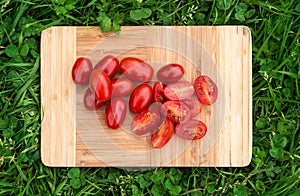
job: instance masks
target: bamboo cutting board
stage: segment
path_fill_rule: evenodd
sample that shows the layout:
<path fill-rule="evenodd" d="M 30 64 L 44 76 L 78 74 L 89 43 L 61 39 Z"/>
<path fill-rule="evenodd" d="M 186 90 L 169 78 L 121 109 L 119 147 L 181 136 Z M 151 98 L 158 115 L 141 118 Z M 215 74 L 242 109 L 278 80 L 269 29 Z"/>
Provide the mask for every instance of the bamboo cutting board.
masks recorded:
<path fill-rule="evenodd" d="M 123 27 L 119 35 L 112 33 L 102 33 L 98 27 L 52 27 L 42 32 L 41 43 L 41 106 L 42 114 L 41 141 L 41 153 L 43 164 L 50 166 L 106 167 L 104 166 L 125 167 L 191 166 L 218 166 L 222 167 L 239 166 L 245 166 L 250 163 L 252 151 L 252 92 L 251 35 L 249 29 L 244 26 L 218 26 L 204 27 L 200 26 L 178 27 L 145 26 L 141 27 Z M 153 149 L 150 144 L 150 137 L 138 137 L 130 133 L 130 122 L 134 115 L 128 112 L 124 125 L 118 130 L 109 130 L 104 123 L 104 106 L 96 112 L 87 111 L 83 105 L 83 95 L 86 87 L 76 87 L 71 78 L 71 69 L 77 57 L 86 56 L 92 60 L 93 64 L 108 54 L 117 56 L 120 60 L 125 57 L 132 56 L 140 58 L 152 65 L 156 71 L 166 63 L 181 63 L 185 69 L 185 79 L 192 82 L 198 75 L 203 74 L 210 76 L 216 83 L 219 89 L 219 95 L 216 103 L 211 106 L 204 106 L 202 113 L 196 117 L 205 122 L 208 128 L 206 136 L 199 141 L 186 141 L 174 135 L 171 141 L 164 147 L 160 149 Z M 157 80 L 154 74 L 153 81 Z"/>

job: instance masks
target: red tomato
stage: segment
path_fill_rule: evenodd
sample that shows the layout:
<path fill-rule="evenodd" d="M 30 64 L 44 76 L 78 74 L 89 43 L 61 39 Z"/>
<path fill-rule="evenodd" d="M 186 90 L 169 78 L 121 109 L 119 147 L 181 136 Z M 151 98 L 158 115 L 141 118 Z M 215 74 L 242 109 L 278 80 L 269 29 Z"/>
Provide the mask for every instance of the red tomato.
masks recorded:
<path fill-rule="evenodd" d="M 137 135 L 145 135 L 150 132 L 154 131 L 154 130 L 159 122 L 160 120 L 160 114 L 154 109 L 150 109 L 152 108 L 148 109 L 147 109 L 137 115 L 133 120 L 131 124 L 131 128 L 133 132 Z"/>
<path fill-rule="evenodd" d="M 72 78 L 75 84 L 79 86 L 82 86 L 87 84 L 89 80 L 89 78 L 93 68 L 92 67 L 92 63 L 89 58 L 79 57 L 75 62 L 72 69 Z"/>
<path fill-rule="evenodd" d="M 206 125 L 201 121 L 200 120 L 190 119 L 187 123 L 183 124 L 180 124 L 176 125 L 176 129 L 175 130 L 176 134 L 180 137 L 187 140 L 197 140 L 205 136 L 207 129 Z"/>
<path fill-rule="evenodd" d="M 107 126 L 113 129 L 116 129 L 120 127 L 123 123 L 126 116 L 127 111 L 127 107 L 125 101 L 121 98 L 114 98 L 110 101 L 109 101 L 106 107 L 105 114 L 105 121 Z"/>
<path fill-rule="evenodd" d="M 84 103 L 85 108 L 89 110 L 98 110 L 103 104 L 103 102 L 100 102 L 100 101 L 96 99 L 95 95 L 91 90 L 89 87 L 85 92 L 83 101 Z"/>
<path fill-rule="evenodd" d="M 156 82 L 153 87 L 153 92 L 154 102 L 158 102 L 162 103 L 165 102 L 164 93 L 164 87 L 162 82 Z"/>
<path fill-rule="evenodd" d="M 168 64 L 164 66 L 158 70 L 157 75 L 158 80 L 162 81 L 164 83 L 168 83 L 175 82 L 179 80 L 183 77 L 184 73 L 184 71 L 183 67 L 179 64 L 171 63 L 173 64 Z"/>
<path fill-rule="evenodd" d="M 152 102 L 153 92 L 152 94 L 152 89 L 149 85 L 145 84 L 142 84 L 135 88 L 130 97 L 129 102 L 129 106 L 132 111 L 139 113 L 148 108 L 149 106 Z"/>
<path fill-rule="evenodd" d="M 176 123 L 184 123 L 190 119 L 190 112 L 188 108 L 179 101 L 167 101 L 162 104 L 161 109 L 160 109 L 162 114 L 168 119 Z"/>
<path fill-rule="evenodd" d="M 123 74 L 125 74 L 125 76 L 132 80 L 140 82 L 147 82 L 151 81 L 154 71 L 152 67 L 148 64 L 142 60 L 137 58 L 132 57 L 128 57 L 123 59 L 122 60 L 120 63 L 120 69 Z"/>
<path fill-rule="evenodd" d="M 111 81 L 112 89 L 112 96 L 123 96 L 127 95 L 132 92 L 132 91 L 134 88 L 134 83 L 130 80 L 126 78 L 116 78 Z"/>
<path fill-rule="evenodd" d="M 172 100 L 183 100 L 193 96 L 193 95 L 195 91 L 193 86 L 190 82 L 186 81 L 180 81 L 167 85 L 165 89 L 164 90 L 164 95 L 167 99 Z"/>
<path fill-rule="evenodd" d="M 217 86 L 212 79 L 207 76 L 203 76 L 205 75 L 197 77 L 194 83 L 194 88 L 196 92 L 196 94 L 199 100 L 205 105 L 210 105 L 214 103 L 217 99 L 218 95 L 218 90 Z"/>
<path fill-rule="evenodd" d="M 196 116 L 201 113 L 202 109 L 202 105 L 200 101 L 199 101 L 197 97 L 190 99 L 188 99 L 181 102 L 188 107 L 190 111 L 191 117 L 192 118 Z"/>
<path fill-rule="evenodd" d="M 100 70 L 96 69 L 97 70 L 93 70 L 90 77 L 90 87 L 93 92 L 94 92 L 97 99 L 102 102 L 109 100 L 111 97 L 112 91 L 111 82 L 107 74 Z"/>
<path fill-rule="evenodd" d="M 172 121 L 168 120 L 164 120 L 160 126 L 159 127 L 157 131 L 151 135 L 151 143 L 154 148 L 160 148 L 162 147 L 169 142 L 173 135 L 174 131 L 174 125 Z"/>
<path fill-rule="evenodd" d="M 119 67 L 119 62 L 117 58 L 111 55 L 107 55 L 102 59 L 95 65 L 94 69 L 98 69 L 103 71 L 107 74 L 109 78 L 113 78 L 117 72 Z"/>

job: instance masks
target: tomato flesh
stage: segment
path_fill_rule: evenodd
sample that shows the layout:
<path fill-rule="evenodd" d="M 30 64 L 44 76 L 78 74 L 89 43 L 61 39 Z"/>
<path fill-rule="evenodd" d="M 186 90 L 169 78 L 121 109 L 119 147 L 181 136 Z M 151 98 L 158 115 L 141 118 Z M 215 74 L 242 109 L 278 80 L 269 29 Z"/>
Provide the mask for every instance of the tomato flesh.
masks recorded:
<path fill-rule="evenodd" d="M 197 77 L 194 83 L 194 88 L 196 92 L 196 94 L 201 103 L 205 105 L 209 105 L 213 104 L 217 100 L 218 94 L 218 90 L 217 86 L 213 80 L 210 77 L 202 75 Z"/>
<path fill-rule="evenodd" d="M 139 113 L 148 108 L 152 102 L 153 92 L 152 93 L 152 88 L 147 84 L 142 84 L 140 85 L 134 89 L 130 96 L 129 102 L 129 106 L 132 111 Z"/>
<path fill-rule="evenodd" d="M 94 110 L 98 110 L 103 104 L 103 102 L 100 102 L 100 101 L 96 99 L 95 95 L 91 90 L 89 87 L 85 92 L 84 96 L 83 101 L 85 108 L 92 111 Z"/>
<path fill-rule="evenodd" d="M 107 104 L 105 112 L 105 120 L 106 124 L 109 128 L 116 129 L 120 127 L 123 123 L 125 119 L 127 111 L 127 106 L 125 101 L 121 98 L 114 98 Z"/>
<path fill-rule="evenodd" d="M 90 77 L 90 86 L 91 90 L 95 93 L 95 97 L 100 101 L 103 102 L 108 100 L 111 98 L 112 92 L 111 81 L 107 75 L 107 74 L 100 70 L 96 69 L 97 70 L 93 70 Z"/>
<path fill-rule="evenodd" d="M 195 91 L 193 86 L 190 82 L 186 81 L 180 81 L 167 85 L 165 89 L 164 90 L 164 95 L 167 99 L 172 100 L 183 100 L 188 98 L 192 96 L 194 96 L 193 95 Z"/>
<path fill-rule="evenodd" d="M 117 72 L 119 67 L 119 62 L 117 58 L 111 55 L 108 55 L 103 58 L 95 65 L 94 69 L 98 69 L 104 71 L 107 75 L 109 78 L 113 78 Z"/>
<path fill-rule="evenodd" d="M 171 63 L 173 64 L 168 64 L 164 66 L 158 70 L 157 75 L 158 80 L 159 80 L 164 83 L 170 83 L 175 82 L 179 80 L 183 77 L 184 73 L 184 71 L 183 67 L 179 64 Z"/>
<path fill-rule="evenodd" d="M 160 148 L 167 144 L 169 142 L 173 135 L 174 131 L 174 126 L 173 122 L 167 119 L 165 120 L 164 120 L 158 128 L 156 132 L 151 135 L 151 143 L 154 148 Z"/>
<path fill-rule="evenodd" d="M 129 94 L 133 91 L 134 87 L 134 82 L 126 78 L 116 78 L 111 81 L 112 87 L 112 95 L 113 97 L 118 96 L 125 96 Z"/>
<path fill-rule="evenodd" d="M 161 113 L 168 119 L 175 123 L 184 123 L 190 119 L 190 112 L 188 108 L 179 101 L 165 101 L 167 102 L 163 103 L 160 109 Z"/>
<path fill-rule="evenodd" d="M 87 84 L 89 82 L 89 78 L 93 68 L 92 67 L 92 63 L 90 60 L 90 59 L 83 57 L 79 57 L 75 62 L 72 68 L 72 78 L 75 84 L 79 86 L 83 86 Z"/>
<path fill-rule="evenodd" d="M 156 82 L 153 87 L 153 94 L 154 102 L 159 102 L 161 103 L 165 102 L 164 91 L 164 87 L 162 82 Z"/>
<path fill-rule="evenodd" d="M 202 121 L 193 119 L 190 119 L 189 121 L 184 124 L 177 124 L 175 129 L 176 135 L 177 135 L 182 138 L 188 140 L 196 140 L 200 139 L 206 135 L 207 129 L 206 125 Z"/>

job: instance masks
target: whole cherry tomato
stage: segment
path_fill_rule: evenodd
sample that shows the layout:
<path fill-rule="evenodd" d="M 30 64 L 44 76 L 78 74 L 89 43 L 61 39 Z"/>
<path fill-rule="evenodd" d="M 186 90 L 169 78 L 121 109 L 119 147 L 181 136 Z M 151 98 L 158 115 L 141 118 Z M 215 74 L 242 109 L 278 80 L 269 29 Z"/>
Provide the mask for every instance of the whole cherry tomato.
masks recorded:
<path fill-rule="evenodd" d="M 93 70 L 90 77 L 90 86 L 91 90 L 95 93 L 95 97 L 100 101 L 103 102 L 109 100 L 111 97 L 112 92 L 111 81 L 107 75 L 107 74 L 100 70 L 96 69 L 97 70 Z"/>
<path fill-rule="evenodd" d="M 160 126 L 159 126 L 157 131 L 151 135 L 151 143 L 154 148 L 160 148 L 162 147 L 169 142 L 173 135 L 174 131 L 174 126 L 173 122 L 167 119 L 163 121 Z"/>
<path fill-rule="evenodd" d="M 86 109 L 91 110 L 98 110 L 103 104 L 103 102 L 100 102 L 100 101 L 96 99 L 95 95 L 91 90 L 89 87 L 85 92 L 83 102 Z"/>
<path fill-rule="evenodd" d="M 189 120 L 191 116 L 188 107 L 183 104 L 179 101 L 167 101 L 163 103 L 160 109 L 161 113 L 168 119 L 176 123 L 184 123 Z"/>
<path fill-rule="evenodd" d="M 182 103 L 188 107 L 190 111 L 191 117 L 192 118 L 196 116 L 201 113 L 202 109 L 202 105 L 200 101 L 199 101 L 197 97 L 194 97 L 190 99 L 183 100 Z"/>
<path fill-rule="evenodd" d="M 92 63 L 89 58 L 79 57 L 75 62 L 72 69 L 72 78 L 75 84 L 79 86 L 82 86 L 87 84 L 89 80 L 89 78 L 93 68 L 92 67 Z"/>
<path fill-rule="evenodd" d="M 202 75 L 197 77 L 194 83 L 194 88 L 197 96 L 200 101 L 205 105 L 210 105 L 214 103 L 217 99 L 218 95 L 218 90 L 217 86 L 213 80 L 210 77 Z"/>
<path fill-rule="evenodd" d="M 123 59 L 122 59 L 120 63 L 120 69 L 123 74 L 125 74 L 125 76 L 132 80 L 140 82 L 147 82 L 151 81 L 154 71 L 154 69 L 148 64 L 142 60 L 138 58 L 132 57 L 128 57 Z"/>
<path fill-rule="evenodd" d="M 164 87 L 162 82 L 156 82 L 153 87 L 153 92 L 154 102 L 158 102 L 162 103 L 165 102 L 164 91 Z"/>
<path fill-rule="evenodd" d="M 98 69 L 103 71 L 107 74 L 109 78 L 113 78 L 117 72 L 119 67 L 119 62 L 117 58 L 111 55 L 108 55 L 103 58 L 95 65 L 94 69 Z"/>
<path fill-rule="evenodd" d="M 105 121 L 107 126 L 113 129 L 116 129 L 120 127 L 123 123 L 126 116 L 127 111 L 127 107 L 125 101 L 121 98 L 117 97 L 119 98 L 114 98 L 109 101 L 106 107 L 105 114 Z"/>
<path fill-rule="evenodd" d="M 147 109 L 137 115 L 136 116 L 133 120 L 131 124 L 131 126 L 132 132 L 136 134 L 137 135 L 145 135 L 149 133 L 150 132 L 154 131 L 155 128 L 156 130 L 157 124 L 158 124 L 160 120 L 160 116 L 159 112 L 154 109 L 150 108 L 151 109 Z"/>
<path fill-rule="evenodd" d="M 179 64 L 171 63 L 173 64 L 168 64 L 164 66 L 158 70 L 157 75 L 158 80 L 162 81 L 164 83 L 170 83 L 175 82 L 179 80 L 183 77 L 184 73 L 184 71 L 183 67 Z"/>
<path fill-rule="evenodd" d="M 143 111 L 143 110 L 147 109 L 152 102 L 153 92 L 152 94 L 152 89 L 149 85 L 145 84 L 142 84 L 137 87 L 136 87 L 130 96 L 129 102 L 129 106 L 131 110 L 138 113 Z"/>
<path fill-rule="evenodd" d="M 201 121 L 200 120 L 190 119 L 187 123 L 181 124 L 177 124 L 175 129 L 176 135 L 177 135 L 182 138 L 188 140 L 196 140 L 200 139 L 206 135 L 207 129 L 206 125 Z"/>
<path fill-rule="evenodd" d="M 126 78 L 116 78 L 111 81 L 112 87 L 112 96 L 115 97 L 121 96 L 125 96 L 129 94 L 133 91 L 134 87 L 134 83 L 130 80 Z"/>
<path fill-rule="evenodd" d="M 165 87 L 164 91 L 164 95 L 167 99 L 172 100 L 183 100 L 188 98 L 192 96 L 194 96 L 193 95 L 195 91 L 193 86 L 190 82 L 186 81 L 176 81 L 178 82 L 172 83 L 170 84 Z"/>

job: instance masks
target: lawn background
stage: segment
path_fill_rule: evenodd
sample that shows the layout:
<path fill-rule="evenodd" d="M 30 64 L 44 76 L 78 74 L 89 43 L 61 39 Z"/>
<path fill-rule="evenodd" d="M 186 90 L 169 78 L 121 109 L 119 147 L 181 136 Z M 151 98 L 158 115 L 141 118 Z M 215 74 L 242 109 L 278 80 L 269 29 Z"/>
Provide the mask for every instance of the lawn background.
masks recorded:
<path fill-rule="evenodd" d="M 63 0 L 0 0 L 0 191 L 0 195 L 169 195 L 173 194 L 190 195 L 300 195 L 300 136 L 299 132 L 300 116 L 300 14 L 300 3 L 296 0 L 269 0 L 265 1 L 251 0 L 198 0 L 194 1 L 162 0 L 117 0 L 113 1 L 99 0 L 79 0 L 75 1 Z M 40 159 L 40 75 L 39 71 L 40 61 L 40 35 L 42 30 L 55 25 L 69 25 L 100 26 L 103 31 L 120 31 L 120 25 L 231 25 L 247 25 L 251 29 L 253 44 L 253 155 L 250 166 L 243 168 L 157 168 L 149 170 L 124 170 L 116 168 L 50 168 L 43 165 Z"/>

